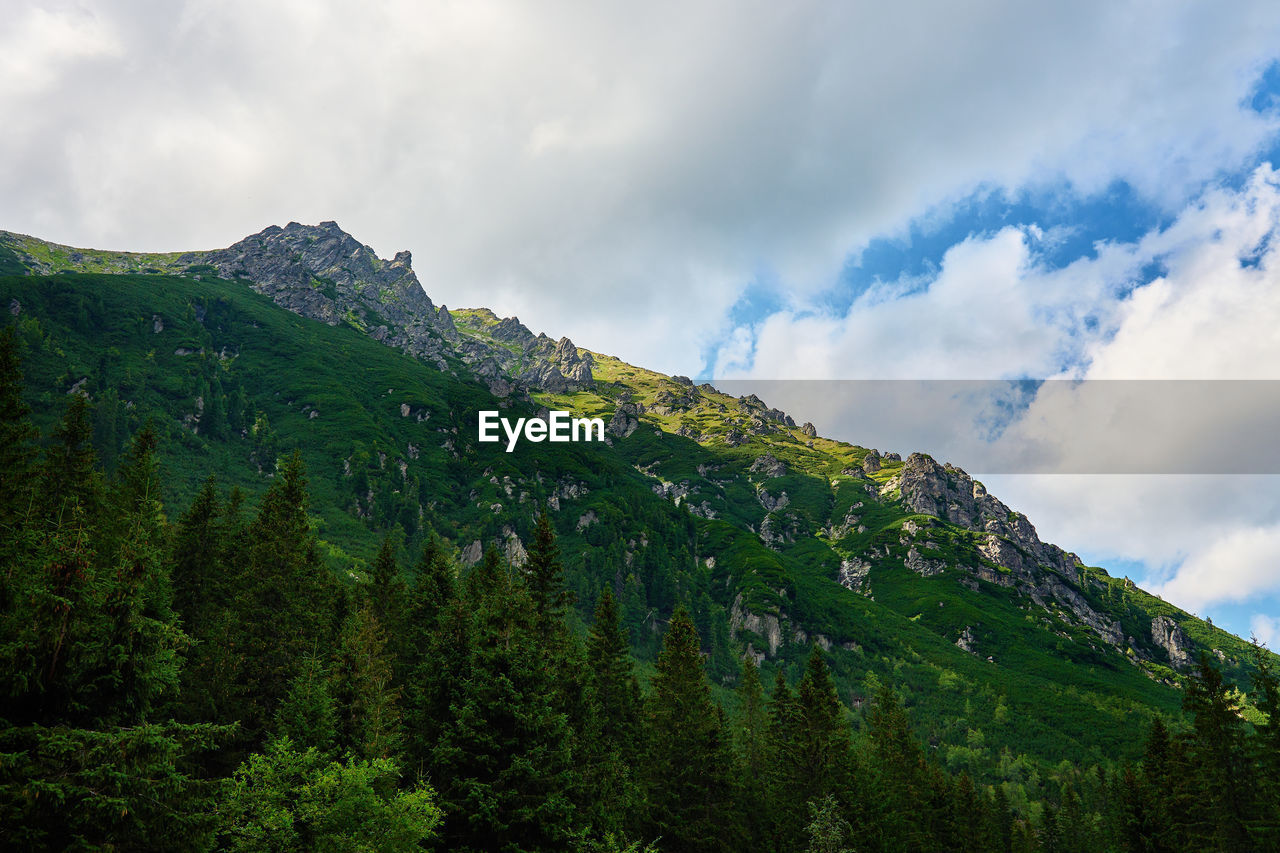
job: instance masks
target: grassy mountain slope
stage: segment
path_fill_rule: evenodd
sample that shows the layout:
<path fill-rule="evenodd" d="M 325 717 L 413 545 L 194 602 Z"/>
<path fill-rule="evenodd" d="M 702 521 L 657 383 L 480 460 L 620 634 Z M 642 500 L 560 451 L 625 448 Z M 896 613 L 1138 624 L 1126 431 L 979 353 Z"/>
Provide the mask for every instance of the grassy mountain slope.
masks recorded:
<path fill-rule="evenodd" d="M 335 310 L 327 323 L 282 308 L 280 291 L 212 275 L 213 265 L 189 263 L 181 275 L 116 270 L 174 270 L 183 256 L 76 255 L 74 250 L 0 236 L 0 308 L 21 332 L 31 403 L 46 421 L 57 417 L 73 388 L 90 395 L 107 464 L 139 424 L 152 418 L 164 436 L 170 515 L 176 515 L 208 472 L 253 494 L 263 490 L 279 454 L 297 447 L 309 466 L 316 524 L 336 572 L 360 574 L 386 531 L 402 530 L 406 560 L 430 529 L 453 544 L 466 564 L 491 542 L 519 561 L 536 506 L 550 506 L 580 608 L 588 613 L 605 583 L 617 590 L 638 653 L 652 656 L 665 619 L 679 600 L 694 612 L 712 674 L 728 687 L 744 651 L 793 675 L 813 642 L 828 648 L 841 699 L 856 714 L 881 681 L 899 686 L 920 730 L 950 767 L 1030 784 L 1059 760 L 1087 762 L 1134 756 L 1151 713 L 1177 713 L 1179 653 L 1215 649 L 1236 677 L 1246 670 L 1247 644 L 1040 542 L 1023 517 L 985 499 L 964 475 L 919 456 L 901 461 L 819 437 L 752 398 L 740 399 L 574 348 L 558 358 L 589 362 L 591 382 L 552 383 L 554 391 L 518 386 L 517 375 L 546 375 L 547 340 L 514 335 L 488 311 L 460 311 L 433 323 L 431 358 L 415 357 L 411 334 L 398 349 L 376 340 L 364 315 Z M 526 417 L 541 407 L 569 409 L 610 421 L 609 444 L 523 444 L 514 454 L 476 440 L 476 411 L 496 407 Z M 96 264 L 110 272 L 43 274 Z M 1175 625 L 1175 643 L 1152 627 Z"/>

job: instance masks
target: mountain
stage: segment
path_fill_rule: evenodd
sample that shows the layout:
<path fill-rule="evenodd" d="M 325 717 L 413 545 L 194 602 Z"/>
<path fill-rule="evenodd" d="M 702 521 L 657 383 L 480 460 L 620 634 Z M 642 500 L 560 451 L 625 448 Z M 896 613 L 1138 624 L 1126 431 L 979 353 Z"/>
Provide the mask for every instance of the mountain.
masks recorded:
<path fill-rule="evenodd" d="M 268 228 L 223 250 L 150 254 L 77 249 L 0 231 L 0 304 L 22 340 L 30 403 L 47 426 L 76 391 L 94 403 L 94 433 L 108 465 L 147 419 L 161 432 L 168 507 L 186 507 L 208 471 L 254 495 L 264 491 L 283 452 L 300 449 L 311 476 L 314 522 L 333 570 L 350 579 L 363 578 L 385 532 L 398 529 L 403 553 L 412 554 L 433 531 L 469 566 L 493 543 L 519 566 L 531 541 L 535 507 L 549 508 L 581 614 L 589 613 L 606 586 L 615 591 L 637 655 L 652 660 L 673 607 L 684 602 L 693 615 L 710 675 L 726 688 L 734 683 L 743 654 L 795 680 L 812 645 L 827 651 L 840 700 L 857 718 L 881 682 L 898 686 L 921 734 L 949 768 L 1004 780 L 1064 760 L 1082 763 L 1137 757 L 1151 716 L 1178 714 L 1183 676 L 1204 651 L 1237 681 L 1249 675 L 1249 644 L 1038 538 L 1034 525 L 961 470 L 918 452 L 902 458 L 828 439 L 753 396 L 735 397 L 549 337 L 484 308 L 453 310 L 432 303 L 403 251 L 389 261 L 330 223 Z M 606 443 L 523 445 L 513 453 L 477 441 L 477 413 L 486 408 L 525 418 L 556 408 L 607 420 Z"/>

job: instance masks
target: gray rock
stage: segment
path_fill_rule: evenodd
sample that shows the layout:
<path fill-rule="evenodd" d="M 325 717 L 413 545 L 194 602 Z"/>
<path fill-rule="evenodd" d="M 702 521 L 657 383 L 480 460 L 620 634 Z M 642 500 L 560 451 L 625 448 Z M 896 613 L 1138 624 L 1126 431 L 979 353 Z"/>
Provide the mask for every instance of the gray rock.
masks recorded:
<path fill-rule="evenodd" d="M 852 591 L 865 595 L 869 595 L 868 579 L 869 573 L 872 567 L 870 563 L 854 557 L 842 559 L 838 570 L 837 579 L 839 583 Z"/>
<path fill-rule="evenodd" d="M 1152 620 L 1151 629 L 1152 639 L 1155 645 L 1165 650 L 1172 665 L 1176 668 L 1187 668 L 1193 663 L 1192 651 L 1194 647 L 1179 625 L 1172 619 L 1164 615 L 1158 615 Z"/>
<path fill-rule="evenodd" d="M 781 462 L 771 454 L 764 454 L 756 459 L 752 464 L 749 469 L 752 473 L 765 473 L 768 477 L 775 478 L 785 476 L 787 472 L 787 468 L 785 464 Z"/>
<path fill-rule="evenodd" d="M 606 426 L 606 432 L 623 439 L 633 433 L 640 423 L 639 417 L 643 414 L 644 408 L 642 404 L 624 401 L 617 403 L 614 413 Z"/>

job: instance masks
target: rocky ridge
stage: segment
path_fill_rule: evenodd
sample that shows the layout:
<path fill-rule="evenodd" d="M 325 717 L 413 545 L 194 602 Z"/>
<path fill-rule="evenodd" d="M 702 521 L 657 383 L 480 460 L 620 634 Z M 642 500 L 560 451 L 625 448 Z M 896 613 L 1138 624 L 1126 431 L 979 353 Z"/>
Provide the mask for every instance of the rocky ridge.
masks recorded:
<path fill-rule="evenodd" d="M 385 260 L 330 221 L 316 226 L 273 226 L 221 250 L 153 255 L 81 251 L 0 232 L 0 238 L 31 271 L 46 273 L 62 269 L 216 276 L 241 281 L 294 313 L 332 325 L 345 323 L 445 370 L 472 374 L 498 396 L 527 396 L 532 390 L 561 395 L 597 387 L 597 358 L 568 339 L 533 333 L 515 317 L 502 318 L 487 309 L 450 310 L 433 304 L 416 276 L 408 251 Z M 764 545 L 777 553 L 808 536 L 821 536 L 833 544 L 841 560 L 832 580 L 872 599 L 878 571 L 909 571 L 929 581 L 956 574 L 974 591 L 979 581 L 1014 590 L 1046 612 L 1088 629 L 1103 642 L 1140 660 L 1153 660 L 1184 669 L 1192 663 L 1197 648 L 1174 618 L 1159 614 L 1136 636 L 1128 636 L 1116 619 L 1090 604 L 1078 557 L 1041 541 L 1028 518 L 1010 509 L 962 470 L 917 453 L 903 460 L 896 454 L 868 450 L 841 472 L 862 482 L 870 502 L 900 506 L 902 511 L 976 534 L 973 548 L 962 559 L 942 558 L 928 529 L 905 521 L 895 549 L 841 550 L 838 541 L 865 533 L 861 500 L 841 516 L 808 521 L 795 512 L 787 488 L 756 482 L 754 492 L 762 516 L 751 527 Z M 713 412 L 727 428 L 719 431 L 685 422 L 669 431 L 702 443 L 733 448 L 791 442 L 812 448 L 819 431 L 809 422 L 798 428 L 793 418 L 751 394 L 734 400 L 684 377 L 660 377 L 658 392 L 645 400 L 614 388 L 607 431 L 613 440 L 624 441 L 650 419 Z M 761 653 L 771 656 L 786 642 L 807 642 L 809 635 L 779 606 L 752 609 L 739 598 L 733 608 L 733 626 L 766 638 Z M 723 511 L 715 501 L 716 482 L 669 482 L 653 469 L 654 491 L 677 502 L 687 501 L 692 514 L 711 519 Z M 790 473 L 789 465 L 772 452 L 754 453 L 745 470 L 725 477 L 782 478 Z M 501 544 L 513 561 L 520 559 L 522 543 L 505 535 Z M 976 648 L 978 641 L 966 626 L 962 647 Z M 479 558 L 473 542 L 463 556 Z"/>

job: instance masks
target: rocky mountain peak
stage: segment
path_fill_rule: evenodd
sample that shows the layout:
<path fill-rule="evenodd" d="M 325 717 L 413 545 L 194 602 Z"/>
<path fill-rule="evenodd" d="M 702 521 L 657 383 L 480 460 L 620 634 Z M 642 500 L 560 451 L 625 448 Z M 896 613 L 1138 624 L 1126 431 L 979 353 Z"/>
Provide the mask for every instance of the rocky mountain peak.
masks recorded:
<path fill-rule="evenodd" d="M 444 367 L 444 341 L 457 337 L 447 312 L 437 309 L 425 292 L 412 268 L 412 253 L 400 250 L 391 261 L 381 259 L 373 248 L 356 240 L 333 220 L 313 226 L 290 221 L 285 227 L 270 226 L 224 249 L 180 256 L 183 265 L 202 264 L 214 267 L 221 278 L 248 280 L 253 288 L 293 312 L 333 325 L 346 321 L 377 339 Z"/>

